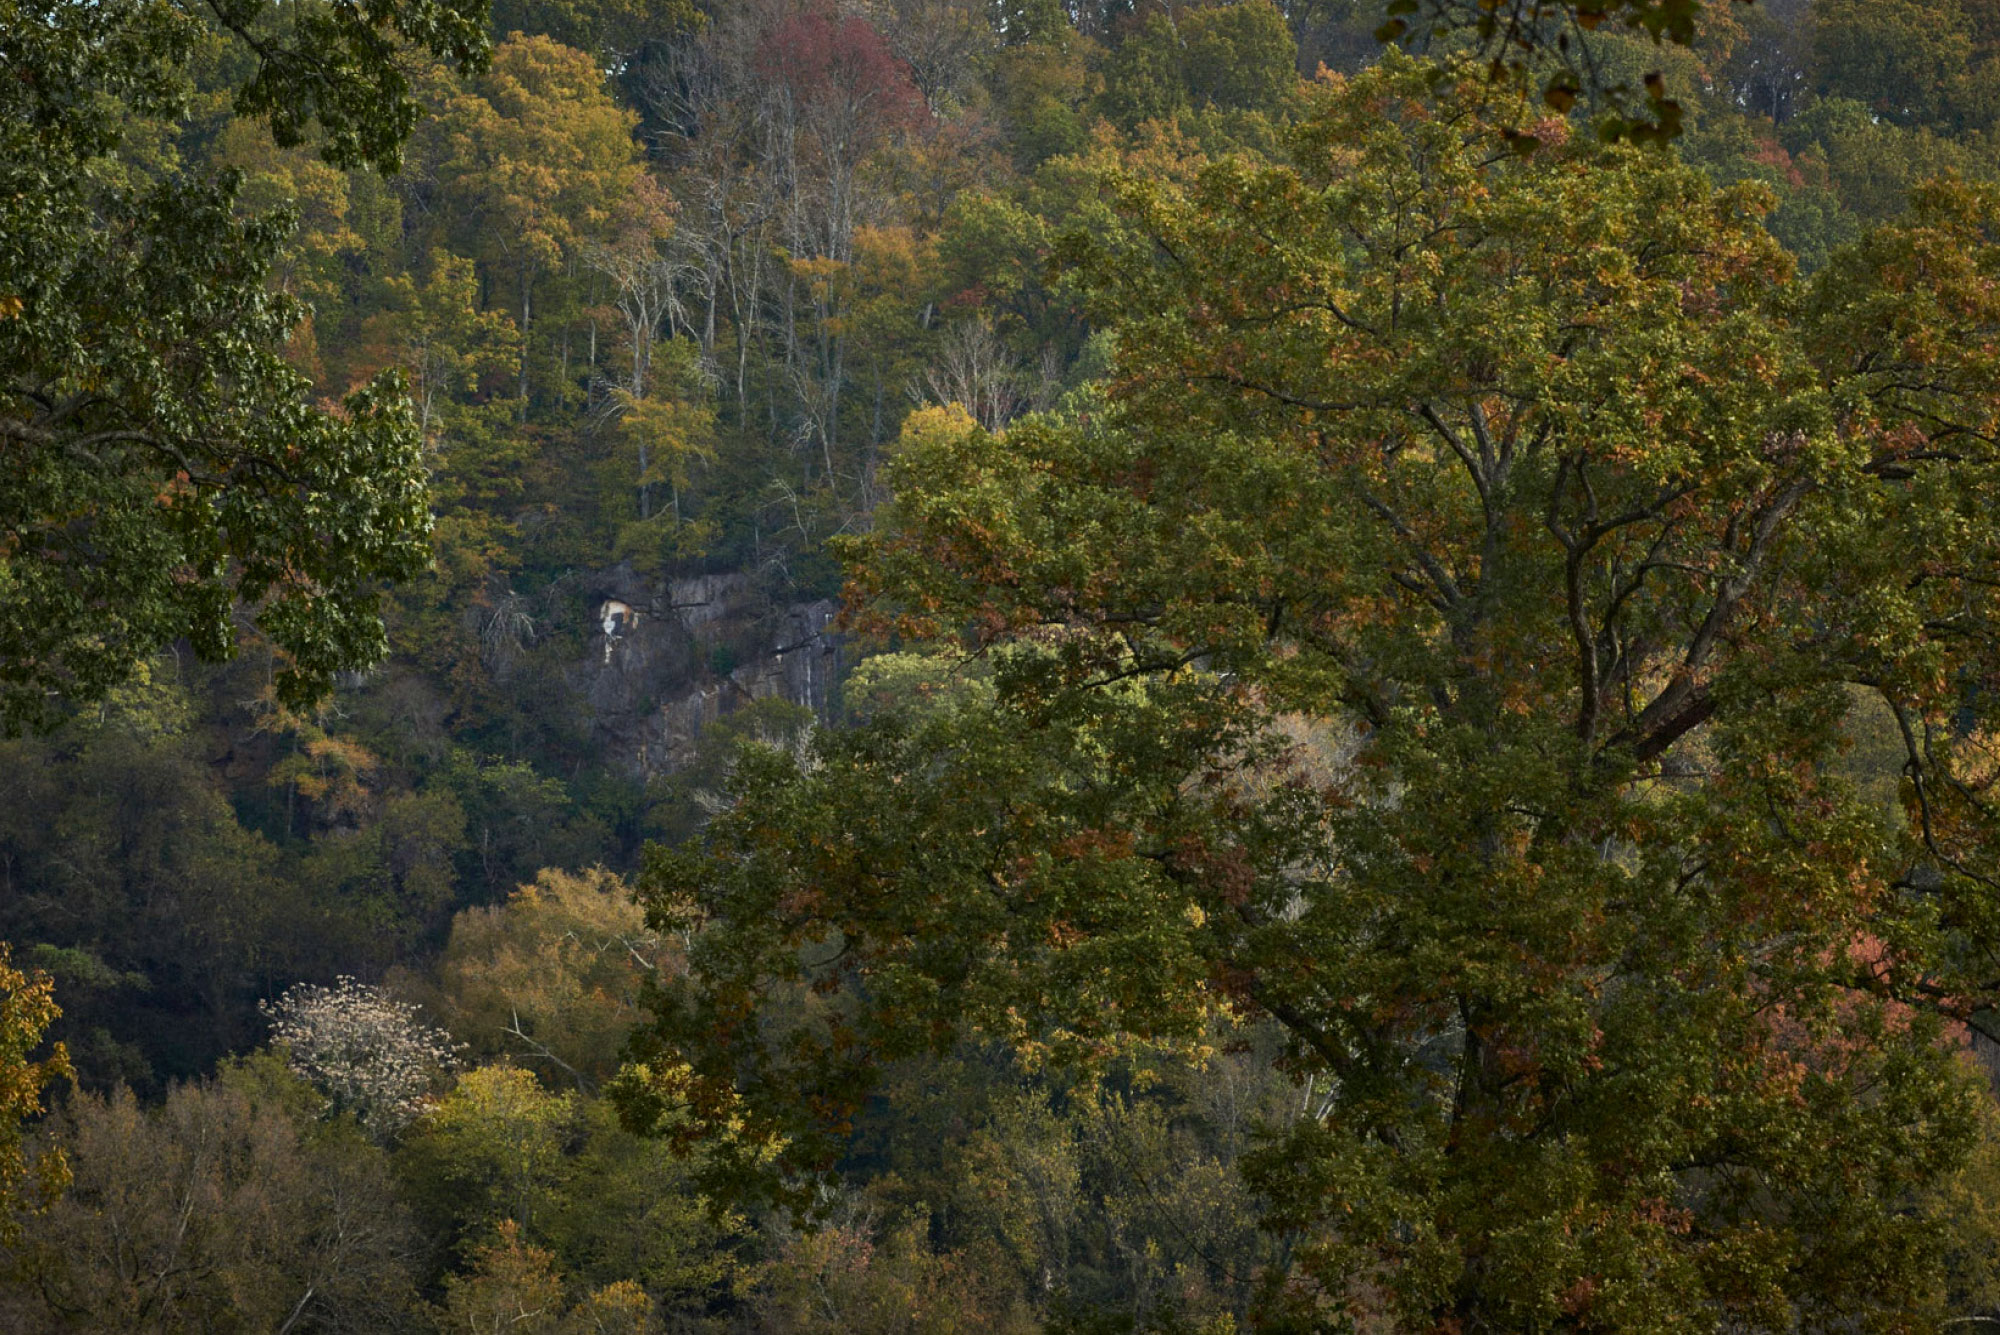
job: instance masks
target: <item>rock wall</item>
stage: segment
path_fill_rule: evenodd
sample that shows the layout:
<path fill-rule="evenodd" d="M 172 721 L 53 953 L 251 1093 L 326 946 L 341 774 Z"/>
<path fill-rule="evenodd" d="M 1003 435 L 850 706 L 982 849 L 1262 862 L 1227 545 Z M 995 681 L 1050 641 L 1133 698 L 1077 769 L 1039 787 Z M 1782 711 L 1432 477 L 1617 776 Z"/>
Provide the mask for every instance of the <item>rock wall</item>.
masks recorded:
<path fill-rule="evenodd" d="M 751 701 L 775 696 L 827 718 L 841 666 L 840 638 L 830 630 L 838 608 L 832 600 L 774 605 L 740 572 L 652 583 L 622 566 L 600 575 L 591 585 L 591 624 L 585 657 L 570 670 L 570 684 L 590 712 L 593 739 L 607 764 L 642 778 L 673 772 L 688 761 L 696 738 L 707 725 Z"/>

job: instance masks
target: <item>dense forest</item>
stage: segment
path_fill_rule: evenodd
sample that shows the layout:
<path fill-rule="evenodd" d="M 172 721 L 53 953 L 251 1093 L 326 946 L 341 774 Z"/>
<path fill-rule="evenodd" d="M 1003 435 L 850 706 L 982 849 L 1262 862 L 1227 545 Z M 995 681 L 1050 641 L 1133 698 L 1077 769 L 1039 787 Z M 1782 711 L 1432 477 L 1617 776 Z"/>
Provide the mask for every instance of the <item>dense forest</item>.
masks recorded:
<path fill-rule="evenodd" d="M 1993 0 L 1425 0 L 395 0 L 0 0 L 0 1330 L 24 1332 L 1938 1331 L 2000 1326 L 2000 553 L 2000 4 Z"/>

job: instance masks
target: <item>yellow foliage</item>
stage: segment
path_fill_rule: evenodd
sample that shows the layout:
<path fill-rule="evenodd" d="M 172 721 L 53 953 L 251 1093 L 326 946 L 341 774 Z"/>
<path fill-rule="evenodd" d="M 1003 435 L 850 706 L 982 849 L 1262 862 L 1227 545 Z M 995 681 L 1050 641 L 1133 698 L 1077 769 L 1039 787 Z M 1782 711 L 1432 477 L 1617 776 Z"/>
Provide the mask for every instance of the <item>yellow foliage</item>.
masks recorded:
<path fill-rule="evenodd" d="M 0 942 L 0 1242 L 17 1235 L 20 1226 L 16 1210 L 22 1203 L 32 1208 L 52 1200 L 68 1184 L 68 1167 L 60 1151 L 46 1152 L 30 1163 L 21 1143 L 19 1123 L 43 1112 L 42 1093 L 52 1082 L 72 1077 L 64 1046 L 57 1042 L 46 1059 L 29 1060 L 50 1026 L 62 1013 L 54 1001 L 52 980 L 43 972 L 27 973 L 11 966 L 8 945 Z"/>
<path fill-rule="evenodd" d="M 679 953 L 645 926 L 642 912 L 620 877 L 599 868 L 579 873 L 545 870 L 501 905 L 464 910 L 456 917 L 440 970 L 443 995 L 438 1007 L 450 1028 L 473 1044 L 476 1052 L 511 1054 L 557 1083 L 595 1084 L 616 1070 L 623 1040 L 640 1019 L 639 994 L 643 981 L 663 968 L 678 969 Z"/>

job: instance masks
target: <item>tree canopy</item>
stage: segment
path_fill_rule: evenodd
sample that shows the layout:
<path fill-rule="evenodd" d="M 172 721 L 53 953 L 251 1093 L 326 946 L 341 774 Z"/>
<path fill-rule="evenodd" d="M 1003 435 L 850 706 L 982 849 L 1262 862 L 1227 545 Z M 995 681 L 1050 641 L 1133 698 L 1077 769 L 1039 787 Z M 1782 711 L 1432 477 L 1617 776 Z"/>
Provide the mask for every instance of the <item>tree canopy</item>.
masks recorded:
<path fill-rule="evenodd" d="M 1991 469 L 2000 0 L 1509 1 L 705 0 L 107 0 L 0 0 L 0 697 L 0 1294 L 0 1330 L 621 1331 L 1219 1335 L 1250 1329 L 1941 1330 L 2000 1318 L 2000 1013 L 1990 994 Z"/>
<path fill-rule="evenodd" d="M 244 217 L 237 173 L 183 171 L 171 134 L 195 95 L 198 64 L 241 59 L 236 108 L 267 120 L 280 147 L 314 136 L 328 162 L 393 169 L 418 111 L 402 63 L 405 46 L 473 68 L 484 61 L 483 4 L 406 3 L 285 7 L 244 0 L 198 10 L 169 4 L 12 0 L 0 9 L 0 59 L 12 73 L 0 96 L 0 430 L 11 466 L 0 519 L 0 722 L 16 728 L 99 698 L 141 662 L 181 637 L 207 658 L 226 654 L 234 642 L 233 604 L 244 602 L 289 658 L 279 688 L 294 704 L 323 694 L 336 670 L 369 664 L 384 652 L 375 581 L 412 575 L 425 563 L 428 522 L 418 436 L 400 380 L 384 376 L 331 408 L 309 402 L 310 383 L 284 356 L 306 308 L 268 283 L 277 251 L 297 220 L 286 210 Z"/>
<path fill-rule="evenodd" d="M 893 709 L 810 752 L 748 760 L 703 846 L 652 857 L 653 925 L 692 933 L 689 975 L 659 983 L 658 1020 L 622 1090 L 631 1114 L 714 1139 L 720 1169 L 772 1182 L 829 1168 L 884 1066 L 977 1035 L 1048 1061 L 1092 1062 L 1132 1042 L 1196 1042 L 1209 1009 L 1275 1020 L 1323 1103 L 1257 1157 L 1250 1180 L 1308 1244 L 1306 1309 L 1351 1307 L 1365 1276 L 1421 1329 L 1650 1328 L 1693 1319 L 1779 1327 L 1921 1312 L 1936 1294 L 1930 1228 L 1898 1203 L 1960 1161 L 1975 1130 L 1975 1092 L 1948 1039 L 1993 998 L 1996 958 L 1993 584 L 2000 195 L 1948 179 L 1805 282 L 1760 222 L 1770 198 L 1754 185 L 1721 189 L 1669 158 L 1497 117 L 1476 86 L 1433 101 L 1434 71 L 1398 58 L 1318 92 L 1282 166 L 1220 161 L 1185 186 L 1113 176 L 1121 224 L 1063 249 L 1117 351 L 1105 401 L 991 436 L 965 419 L 914 418 L 895 457 L 876 535 L 850 545 L 861 625 L 971 646 L 987 686 Z M 1904 787 L 1892 804 L 1843 766 L 1855 739 L 1886 731 L 1902 751 Z M 1548 150 L 1522 160 L 1494 146 L 1497 130 L 1534 131 Z M 783 1023 L 752 1018 L 773 988 L 799 999 Z"/>

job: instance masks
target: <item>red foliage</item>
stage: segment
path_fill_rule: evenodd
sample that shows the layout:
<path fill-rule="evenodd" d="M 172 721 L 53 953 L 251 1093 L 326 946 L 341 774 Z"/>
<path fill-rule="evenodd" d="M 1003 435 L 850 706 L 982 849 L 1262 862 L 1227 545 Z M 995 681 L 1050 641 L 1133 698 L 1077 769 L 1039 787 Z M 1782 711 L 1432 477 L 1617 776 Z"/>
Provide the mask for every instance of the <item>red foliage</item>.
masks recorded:
<path fill-rule="evenodd" d="M 1803 188 L 1806 184 L 1806 178 L 1789 153 L 1775 140 L 1767 139 L 1759 142 L 1756 148 L 1748 155 L 1751 162 L 1777 169 L 1792 188 Z"/>
<path fill-rule="evenodd" d="M 909 76 L 906 66 L 892 54 L 880 33 L 865 20 L 817 5 L 797 12 L 776 26 L 761 43 L 755 62 L 758 72 L 784 87 L 808 122 L 839 127 L 839 131 L 855 131 L 864 143 L 885 132 L 913 127 L 929 115 L 926 103 Z"/>

